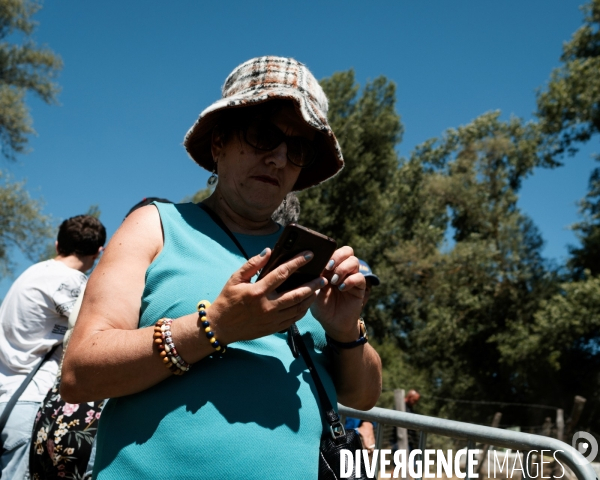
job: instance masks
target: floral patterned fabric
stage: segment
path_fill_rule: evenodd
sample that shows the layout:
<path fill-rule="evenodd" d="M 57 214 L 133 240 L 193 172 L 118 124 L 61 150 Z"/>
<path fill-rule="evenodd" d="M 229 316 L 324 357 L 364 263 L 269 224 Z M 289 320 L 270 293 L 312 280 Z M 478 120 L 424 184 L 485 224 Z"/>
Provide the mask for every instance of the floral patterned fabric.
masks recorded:
<path fill-rule="evenodd" d="M 33 431 L 30 455 L 30 472 L 32 480 L 61 479 L 67 479 L 78 480 L 83 479 L 89 459 L 104 401 L 75 404 L 66 403 L 59 394 L 60 377 L 58 377 L 53 387 L 48 393 L 37 415 Z"/>

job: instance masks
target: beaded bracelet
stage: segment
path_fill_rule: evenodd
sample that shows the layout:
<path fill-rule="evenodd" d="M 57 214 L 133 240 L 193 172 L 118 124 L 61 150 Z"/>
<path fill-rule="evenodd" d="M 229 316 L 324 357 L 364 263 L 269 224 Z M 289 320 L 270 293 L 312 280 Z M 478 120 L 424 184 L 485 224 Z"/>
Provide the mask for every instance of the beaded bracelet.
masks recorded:
<path fill-rule="evenodd" d="M 207 313 L 205 309 L 211 306 L 210 301 L 202 300 L 198 303 L 197 308 L 199 315 L 199 319 L 206 335 L 212 347 L 218 352 L 224 354 L 227 349 L 226 345 L 222 345 L 217 339 L 211 329 L 210 324 L 207 318 Z"/>
<path fill-rule="evenodd" d="M 178 353 L 173 342 L 171 329 L 172 319 L 164 318 L 156 322 L 154 329 L 154 338 L 160 352 L 160 355 L 166 367 L 172 372 L 177 375 L 181 375 L 189 370 L 190 366 L 187 362 L 184 361 Z"/>

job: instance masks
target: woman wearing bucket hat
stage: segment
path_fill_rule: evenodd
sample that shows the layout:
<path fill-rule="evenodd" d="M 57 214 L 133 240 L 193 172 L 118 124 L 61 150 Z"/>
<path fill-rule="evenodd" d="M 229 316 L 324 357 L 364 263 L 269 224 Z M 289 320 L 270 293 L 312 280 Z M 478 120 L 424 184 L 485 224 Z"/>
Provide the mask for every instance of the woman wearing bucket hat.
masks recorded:
<path fill-rule="evenodd" d="M 375 404 L 381 390 L 381 364 L 377 354 L 364 340 L 359 318 L 366 283 L 350 246 L 334 252 L 323 277 L 281 295 L 274 290 L 295 270 L 312 259 L 312 252 L 303 252 L 255 283 L 252 279 L 267 262 L 281 229 L 270 217 L 288 193 L 324 182 L 344 167 L 341 151 L 326 118 L 327 100 L 317 81 L 304 65 L 290 58 L 260 57 L 239 65 L 225 81 L 221 99 L 203 111 L 183 142 L 192 159 L 219 178 L 214 193 L 201 206 L 190 203 L 178 205 L 156 204 L 135 211 L 115 234 L 91 279 L 63 367 L 62 396 L 73 404 L 110 396 L 102 415 L 97 440 L 95 471 L 98 479 L 159 477 L 216 479 L 223 478 L 317 478 L 320 437 L 324 427 L 313 383 L 301 357 L 295 359 L 282 332 L 296 322 L 330 398 L 363 410 Z M 326 335 L 335 342 L 357 345 L 325 355 Z"/>

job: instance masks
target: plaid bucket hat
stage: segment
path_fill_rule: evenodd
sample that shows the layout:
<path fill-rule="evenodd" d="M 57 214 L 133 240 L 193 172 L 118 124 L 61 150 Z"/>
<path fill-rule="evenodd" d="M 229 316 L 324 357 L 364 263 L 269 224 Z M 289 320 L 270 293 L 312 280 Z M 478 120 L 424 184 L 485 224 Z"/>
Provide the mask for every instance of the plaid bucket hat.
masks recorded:
<path fill-rule="evenodd" d="M 211 137 L 214 126 L 218 123 L 219 115 L 226 109 L 241 108 L 266 102 L 273 99 L 287 99 L 293 101 L 297 111 L 306 124 L 318 131 L 315 137 L 317 156 L 312 165 L 302 169 L 293 190 L 298 191 L 319 184 L 338 173 L 344 167 L 344 160 L 337 140 L 327 120 L 328 100 L 318 82 L 305 65 L 291 58 L 265 56 L 252 59 L 236 67 L 226 80 L 222 88 L 222 98 L 205 109 L 185 136 L 184 145 L 191 158 L 208 171 L 213 171 L 214 165 L 211 150 Z"/>

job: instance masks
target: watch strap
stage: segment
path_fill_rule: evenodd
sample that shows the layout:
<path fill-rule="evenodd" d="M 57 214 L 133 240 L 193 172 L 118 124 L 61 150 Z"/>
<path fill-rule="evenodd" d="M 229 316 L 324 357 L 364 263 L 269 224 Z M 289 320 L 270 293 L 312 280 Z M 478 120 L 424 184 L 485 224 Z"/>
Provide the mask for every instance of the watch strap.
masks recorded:
<path fill-rule="evenodd" d="M 326 334 L 326 339 L 328 344 L 337 348 L 346 349 L 351 349 L 368 343 L 368 337 L 364 321 L 361 317 L 359 320 L 360 331 L 360 335 L 358 339 L 354 341 L 350 342 L 340 342 L 335 340 Z"/>

